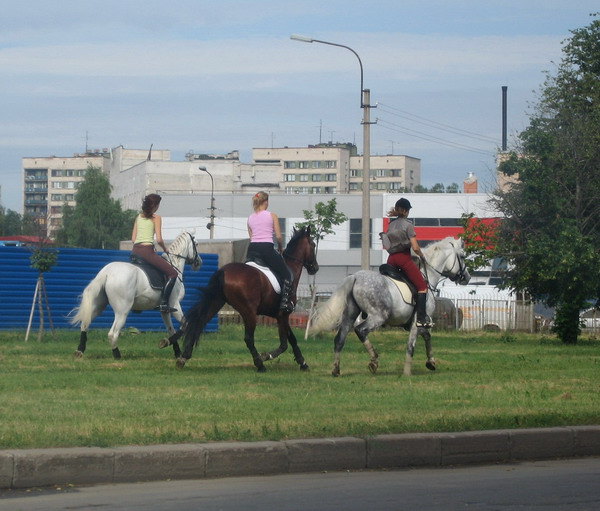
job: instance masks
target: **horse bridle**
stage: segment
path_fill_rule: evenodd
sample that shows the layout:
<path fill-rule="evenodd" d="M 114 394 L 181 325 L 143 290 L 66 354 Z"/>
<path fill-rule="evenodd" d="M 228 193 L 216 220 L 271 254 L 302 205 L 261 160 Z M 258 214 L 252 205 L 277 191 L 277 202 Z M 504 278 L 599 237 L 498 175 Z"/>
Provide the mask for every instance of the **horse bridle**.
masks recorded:
<path fill-rule="evenodd" d="M 425 260 L 425 265 L 433 270 L 440 275 L 451 280 L 452 282 L 456 282 L 462 280 L 465 276 L 466 269 L 466 265 L 459 254 L 455 253 L 456 259 L 452 267 L 453 269 L 457 261 L 460 269 L 456 274 L 452 275 L 448 272 L 441 272 L 434 267 Z M 427 282 L 429 280 L 426 278 Z"/>
<path fill-rule="evenodd" d="M 177 254 L 168 253 L 169 259 L 171 256 L 186 260 L 184 261 L 191 265 L 199 264 L 199 257 L 196 246 L 195 240 L 192 234 L 188 232 L 186 233 L 190 238 L 193 250 L 193 255 L 192 259 L 181 255 Z"/>

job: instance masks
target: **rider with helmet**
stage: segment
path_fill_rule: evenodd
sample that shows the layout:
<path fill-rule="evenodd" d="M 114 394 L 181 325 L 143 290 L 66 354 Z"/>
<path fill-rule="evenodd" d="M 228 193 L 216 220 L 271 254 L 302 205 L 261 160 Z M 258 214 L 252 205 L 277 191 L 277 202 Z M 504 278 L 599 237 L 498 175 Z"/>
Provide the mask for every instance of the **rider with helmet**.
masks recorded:
<path fill-rule="evenodd" d="M 433 325 L 426 311 L 426 303 L 428 286 L 419 269 L 412 259 L 411 248 L 421 259 L 425 265 L 425 259 L 416 237 L 414 226 L 407 218 L 412 206 L 406 198 L 400 198 L 388 213 L 389 217 L 397 217 L 390 221 L 386 235 L 389 242 L 384 245 L 389 254 L 387 263 L 400 269 L 404 272 L 417 289 L 417 326 L 429 328 Z"/>

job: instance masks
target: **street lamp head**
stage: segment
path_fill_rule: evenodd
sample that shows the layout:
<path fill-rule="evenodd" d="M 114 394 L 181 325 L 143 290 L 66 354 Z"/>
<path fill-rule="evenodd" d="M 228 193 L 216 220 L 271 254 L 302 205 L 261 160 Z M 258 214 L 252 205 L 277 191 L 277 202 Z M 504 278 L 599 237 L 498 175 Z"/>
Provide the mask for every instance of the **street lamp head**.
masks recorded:
<path fill-rule="evenodd" d="M 207 168 L 204 166 L 199 166 L 198 169 L 202 171 L 207 171 Z"/>
<path fill-rule="evenodd" d="M 314 39 L 305 36 L 294 34 L 290 36 L 290 39 L 299 41 L 304 42 L 310 43 L 314 42 Z"/>

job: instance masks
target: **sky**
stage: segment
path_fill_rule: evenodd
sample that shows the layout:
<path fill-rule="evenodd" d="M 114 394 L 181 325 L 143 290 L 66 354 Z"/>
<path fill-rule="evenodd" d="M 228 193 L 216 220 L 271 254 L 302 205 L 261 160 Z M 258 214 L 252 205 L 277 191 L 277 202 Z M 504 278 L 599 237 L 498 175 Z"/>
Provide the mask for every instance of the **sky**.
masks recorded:
<path fill-rule="evenodd" d="M 421 159 L 422 185 L 461 183 L 471 171 L 478 177 L 480 191 L 492 190 L 496 154 L 502 139 L 502 85 L 507 87 L 508 148 L 516 143 L 516 135 L 526 127 L 547 72 L 553 74 L 562 54 L 562 44 L 572 30 L 588 25 L 598 8 L 597 0 L 369 0 L 297 0 L 293 2 L 266 0 L 133 0 L 0 1 L 0 205 L 22 213 L 23 191 L 21 157 L 69 156 L 86 150 L 122 146 L 133 149 L 171 149 L 173 161 L 182 161 L 186 152 L 218 154 L 239 150 L 242 161 L 250 162 L 252 147 L 300 147 L 321 142 L 354 142 L 362 153 L 359 60 L 345 48 L 290 40 L 290 35 L 297 34 L 348 46 L 358 54 L 363 66 L 364 87 L 371 90 L 371 154 L 403 154 Z"/>

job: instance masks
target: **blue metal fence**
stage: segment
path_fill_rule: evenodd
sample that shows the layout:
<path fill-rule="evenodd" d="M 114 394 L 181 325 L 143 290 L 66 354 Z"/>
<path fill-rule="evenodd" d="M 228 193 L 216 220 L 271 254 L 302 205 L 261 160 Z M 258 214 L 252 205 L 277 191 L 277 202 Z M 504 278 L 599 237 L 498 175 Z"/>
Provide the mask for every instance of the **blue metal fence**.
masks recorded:
<path fill-rule="evenodd" d="M 73 328 L 69 323 L 68 314 L 79 304 L 79 297 L 85 287 L 95 276 L 102 267 L 113 261 L 129 261 L 129 251 L 64 248 L 60 248 L 58 252 L 58 260 L 56 265 L 44 275 L 48 300 L 55 328 Z M 0 330 L 17 329 L 25 329 L 28 323 L 38 276 L 38 272 L 30 267 L 31 250 L 20 247 L 0 247 Z M 214 254 L 201 254 L 203 265 L 199 271 L 192 271 L 188 265 L 184 271 L 184 281 L 186 292 L 182 305 L 184 312 L 199 300 L 199 288 L 206 285 L 212 274 L 218 269 L 218 256 Z M 159 313 L 155 311 L 146 311 L 139 313 L 130 313 L 125 327 L 135 327 L 143 331 L 164 331 L 165 328 Z M 91 328 L 110 328 L 114 318 L 112 310 L 109 305 L 106 310 L 93 321 Z M 212 332 L 218 330 L 218 320 L 216 316 L 207 325 L 206 331 Z M 38 328 L 40 320 L 36 305 L 32 324 L 32 328 Z M 50 325 L 45 312 L 44 327 L 49 329 Z"/>

